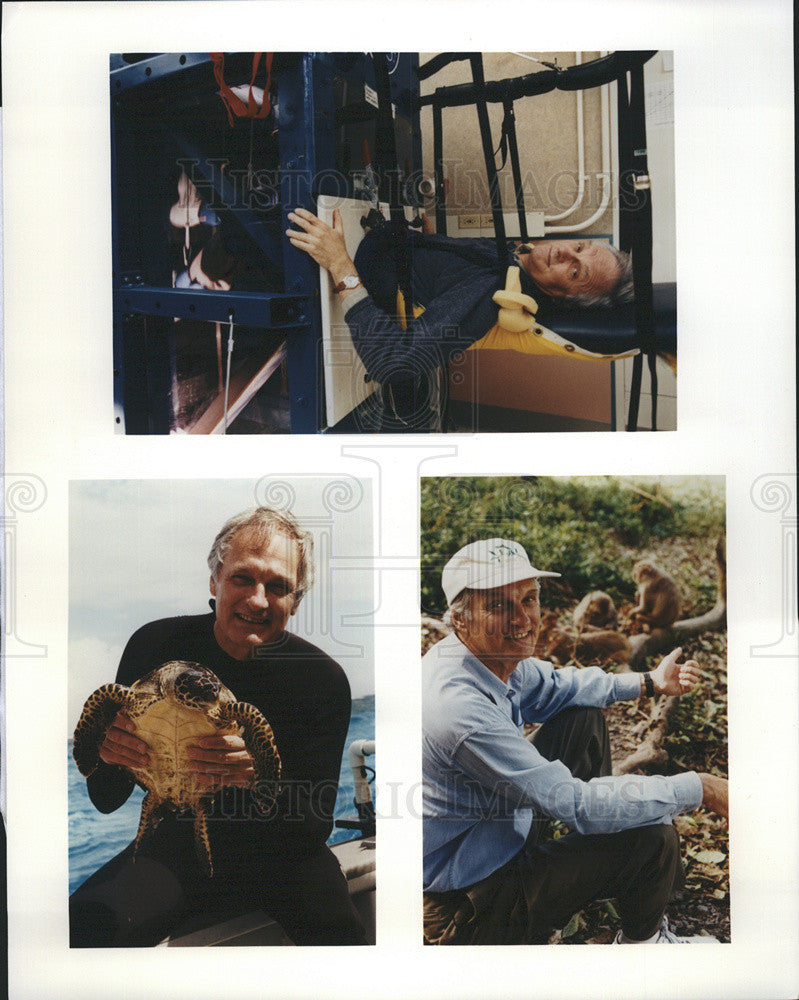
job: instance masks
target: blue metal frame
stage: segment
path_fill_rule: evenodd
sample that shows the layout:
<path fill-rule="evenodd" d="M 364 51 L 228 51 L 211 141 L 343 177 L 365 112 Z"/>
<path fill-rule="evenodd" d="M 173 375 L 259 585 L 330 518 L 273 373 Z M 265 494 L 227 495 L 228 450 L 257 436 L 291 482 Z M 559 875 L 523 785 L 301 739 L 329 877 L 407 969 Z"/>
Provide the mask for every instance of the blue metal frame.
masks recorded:
<path fill-rule="evenodd" d="M 170 112 L 215 88 L 208 54 L 166 53 L 126 61 L 122 56 L 111 56 L 111 129 L 115 420 L 119 431 L 147 433 L 168 431 L 169 413 L 163 402 L 165 376 L 157 367 L 169 352 L 167 321 L 172 317 L 226 323 L 232 315 L 236 324 L 280 333 L 286 340 L 291 432 L 300 434 L 325 431 L 319 266 L 285 239 L 288 212 L 299 206 L 315 211 L 317 194 L 334 186 L 336 194 L 352 193 L 336 174 L 336 117 L 334 75 L 359 85 L 374 86 L 371 61 L 364 53 L 282 53 L 272 66 L 279 97 L 280 230 L 276 220 L 265 222 L 249 208 L 236 203 L 235 187 L 193 138 L 183 133 Z M 150 256 L 161 253 L 154 242 L 132 251 L 128 244 L 147 231 L 149 218 L 143 212 L 131 221 L 130 207 L 120 204 L 119 168 L 134 177 L 140 155 L 136 130 L 139 107 L 148 111 L 148 149 L 158 151 L 160 141 L 184 154 L 201 177 L 283 278 L 283 291 L 257 293 L 175 289 L 153 283 Z M 397 54 L 391 94 L 399 115 L 411 122 L 412 168 L 421 168 L 421 136 L 418 113 L 417 55 Z M 250 74 L 252 54 L 226 54 L 226 75 Z"/>
<path fill-rule="evenodd" d="M 310 296 L 275 293 L 262 294 L 238 292 L 216 292 L 199 289 L 163 288 L 141 284 L 114 288 L 114 309 L 124 313 L 171 317 L 216 322 L 228 322 L 232 315 L 235 323 L 247 326 L 288 332 L 308 329 L 312 300 Z"/>

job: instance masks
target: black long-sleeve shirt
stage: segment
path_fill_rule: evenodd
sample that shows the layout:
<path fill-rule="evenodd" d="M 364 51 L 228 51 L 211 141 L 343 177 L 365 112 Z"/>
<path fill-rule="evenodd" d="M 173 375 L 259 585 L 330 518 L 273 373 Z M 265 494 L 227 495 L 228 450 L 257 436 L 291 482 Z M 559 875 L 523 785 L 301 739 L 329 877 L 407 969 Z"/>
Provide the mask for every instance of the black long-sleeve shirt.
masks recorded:
<path fill-rule="evenodd" d="M 331 831 L 342 755 L 350 718 L 351 699 L 348 679 L 339 664 L 311 643 L 287 632 L 276 642 L 258 650 L 259 656 L 243 661 L 233 659 L 220 648 L 213 634 L 214 614 L 162 619 L 143 626 L 131 637 L 122 655 L 116 680 L 127 686 L 171 659 L 193 661 L 210 668 L 239 700 L 255 705 L 271 724 L 282 763 L 281 790 L 276 809 L 266 818 L 259 816 L 249 790 L 229 786 L 214 796 L 209 813 L 209 831 L 214 855 L 252 849 L 283 857 L 298 857 L 323 845 Z M 112 812 L 125 802 L 135 785 L 126 769 L 101 763 L 87 781 L 90 798 L 101 812 Z"/>

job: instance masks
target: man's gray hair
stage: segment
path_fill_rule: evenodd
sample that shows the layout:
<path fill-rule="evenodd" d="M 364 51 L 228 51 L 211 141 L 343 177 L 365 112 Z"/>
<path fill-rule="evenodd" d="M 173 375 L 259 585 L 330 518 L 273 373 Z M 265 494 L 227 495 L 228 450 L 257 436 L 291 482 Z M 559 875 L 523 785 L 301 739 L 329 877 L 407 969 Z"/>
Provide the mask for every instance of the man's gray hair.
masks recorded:
<path fill-rule="evenodd" d="M 449 605 L 442 618 L 443 624 L 448 628 L 454 631 L 453 614 L 457 614 L 462 616 L 468 620 L 471 616 L 471 601 L 475 591 L 467 588 L 460 591 L 459 593 Z"/>
<path fill-rule="evenodd" d="M 314 572 L 313 561 L 313 541 L 311 533 L 301 528 L 291 514 L 280 512 L 268 507 L 260 507 L 250 511 L 245 511 L 229 519 L 223 526 L 215 538 L 208 556 L 207 563 L 214 579 L 218 580 L 219 572 L 235 536 L 242 531 L 252 532 L 258 545 L 266 547 L 275 535 L 283 535 L 296 543 L 298 556 L 297 585 L 294 591 L 295 605 L 299 603 L 312 585 Z"/>
<path fill-rule="evenodd" d="M 450 604 L 442 618 L 443 624 L 448 628 L 455 631 L 455 625 L 453 621 L 453 615 L 457 614 L 467 620 L 470 620 L 472 616 L 472 603 L 475 595 L 485 592 L 480 590 L 465 588 L 459 592 Z M 532 582 L 540 593 L 540 586 L 537 579 Z"/>
<path fill-rule="evenodd" d="M 634 298 L 634 293 L 632 259 L 630 254 L 621 251 L 612 245 L 602 243 L 603 247 L 612 253 L 618 264 L 620 271 L 618 280 L 613 290 L 608 293 L 588 293 L 572 296 L 564 296 L 563 301 L 569 304 L 580 308 L 607 307 L 632 302 Z"/>

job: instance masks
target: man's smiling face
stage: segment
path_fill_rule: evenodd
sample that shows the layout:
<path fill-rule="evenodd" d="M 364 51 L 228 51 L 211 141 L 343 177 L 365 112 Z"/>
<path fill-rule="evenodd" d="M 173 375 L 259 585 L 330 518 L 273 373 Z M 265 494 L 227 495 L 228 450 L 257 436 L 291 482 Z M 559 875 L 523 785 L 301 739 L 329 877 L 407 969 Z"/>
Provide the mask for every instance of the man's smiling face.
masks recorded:
<path fill-rule="evenodd" d="M 214 624 L 214 635 L 221 648 L 235 659 L 247 659 L 254 647 L 275 642 L 284 631 L 290 616 L 295 613 L 297 605 L 295 595 L 298 579 L 299 557 L 296 542 L 278 532 L 263 546 L 251 530 L 243 529 L 234 536 L 216 577 L 211 576 L 210 591 L 216 599 L 216 620 Z"/>
<path fill-rule="evenodd" d="M 472 591 L 469 614 L 452 616 L 458 637 L 479 660 L 505 682 L 521 660 L 533 656 L 540 626 L 539 587 L 533 578 L 488 590 Z"/>
<path fill-rule="evenodd" d="M 585 240 L 545 240 L 527 244 L 528 252 L 519 251 L 521 263 L 527 273 L 544 292 L 556 297 L 561 297 L 591 294 L 607 294 L 613 291 L 619 281 L 620 267 L 613 253 L 606 245 Z"/>

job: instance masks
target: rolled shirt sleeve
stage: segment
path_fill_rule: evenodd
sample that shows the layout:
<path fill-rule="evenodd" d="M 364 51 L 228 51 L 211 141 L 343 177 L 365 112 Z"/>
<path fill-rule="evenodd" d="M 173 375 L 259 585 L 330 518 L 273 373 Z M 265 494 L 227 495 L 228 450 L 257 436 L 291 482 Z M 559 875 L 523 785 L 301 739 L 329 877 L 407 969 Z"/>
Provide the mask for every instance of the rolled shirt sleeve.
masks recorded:
<path fill-rule="evenodd" d="M 522 662 L 511 677 L 510 684 L 520 692 L 520 711 L 525 722 L 543 722 L 569 706 L 586 706 L 605 707 L 613 703 L 638 697 L 641 692 L 640 675 L 632 673 L 612 675 L 598 667 L 584 668 L 567 667 L 555 670 L 550 662 L 533 659 L 529 659 Z"/>
<path fill-rule="evenodd" d="M 576 779 L 562 762 L 545 759 L 529 741 L 521 738 L 512 723 L 502 724 L 505 720 L 495 719 L 492 725 L 466 735 L 454 749 L 453 760 L 464 773 L 485 787 L 494 789 L 495 797 L 515 809 L 528 807 L 564 822 L 571 828 L 583 834 L 610 833 L 633 827 L 671 822 L 675 815 L 695 808 L 702 802 L 702 787 L 698 775 L 692 772 L 671 776 L 626 775 L 596 778 L 586 782 Z"/>
<path fill-rule="evenodd" d="M 523 846 L 536 815 L 554 817 L 581 834 L 613 833 L 630 828 L 671 822 L 675 815 L 696 808 L 703 801 L 700 777 L 692 772 L 670 776 L 625 775 L 594 778 L 586 782 L 575 778 L 561 761 L 548 761 L 523 734 L 524 722 L 542 722 L 570 706 L 601 707 L 640 695 L 640 676 L 633 674 L 612 675 L 598 668 L 555 670 L 551 663 L 530 659 L 521 662 L 506 685 L 473 656 L 453 635 L 439 642 L 424 658 L 423 741 L 425 884 L 427 891 L 444 891 L 473 884 L 511 859 Z"/>

